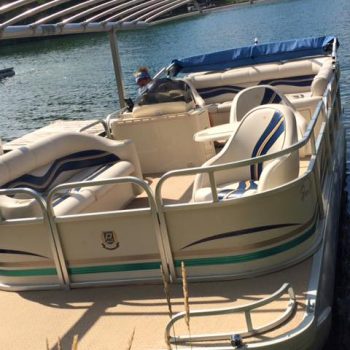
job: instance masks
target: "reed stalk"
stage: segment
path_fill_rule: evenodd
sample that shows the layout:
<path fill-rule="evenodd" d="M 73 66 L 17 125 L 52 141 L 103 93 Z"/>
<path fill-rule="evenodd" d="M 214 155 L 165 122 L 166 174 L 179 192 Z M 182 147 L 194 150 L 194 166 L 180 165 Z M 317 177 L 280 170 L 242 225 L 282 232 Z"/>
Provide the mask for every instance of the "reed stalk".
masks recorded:
<path fill-rule="evenodd" d="M 186 313 L 185 317 L 185 321 L 189 332 L 190 334 L 190 313 L 189 300 L 189 296 L 187 280 L 187 274 L 184 262 L 182 260 L 181 264 L 182 280 L 183 291 L 184 301 L 185 313 Z"/>
<path fill-rule="evenodd" d="M 47 337 L 46 340 L 46 349 L 49 350 L 50 350 L 49 346 L 49 342 Z"/>
<path fill-rule="evenodd" d="M 171 319 L 173 315 L 172 309 L 170 291 L 170 287 L 165 275 L 164 272 L 162 265 L 160 265 L 160 267 L 163 283 L 164 292 L 166 297 L 167 304 L 168 308 L 169 316 Z"/>
<path fill-rule="evenodd" d="M 134 328 L 132 333 L 129 339 L 127 350 L 131 350 L 133 343 L 136 329 Z"/>
<path fill-rule="evenodd" d="M 170 319 L 171 319 L 173 315 L 171 301 L 170 290 L 170 286 L 166 278 L 162 265 L 160 265 L 160 267 L 163 283 L 163 287 L 166 298 L 168 309 Z M 171 345 L 169 339 L 165 339 L 167 347 L 168 350 L 172 350 Z M 174 337 L 175 335 L 175 330 L 173 327 Z"/>
<path fill-rule="evenodd" d="M 78 335 L 74 335 L 72 347 L 71 349 L 74 350 L 78 350 Z"/>
<path fill-rule="evenodd" d="M 58 337 L 57 345 L 57 349 L 60 350 L 62 350 L 62 346 L 61 339 L 62 338 Z"/>

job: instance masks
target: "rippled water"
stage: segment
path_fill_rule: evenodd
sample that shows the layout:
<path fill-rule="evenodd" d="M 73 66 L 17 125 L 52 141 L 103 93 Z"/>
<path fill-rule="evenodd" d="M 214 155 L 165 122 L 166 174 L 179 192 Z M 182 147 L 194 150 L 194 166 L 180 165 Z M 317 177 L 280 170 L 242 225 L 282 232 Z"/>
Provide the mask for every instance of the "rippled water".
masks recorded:
<path fill-rule="evenodd" d="M 284 0 L 273 1 L 216 12 L 199 18 L 183 20 L 136 32 L 124 32 L 119 34 L 121 57 L 126 90 L 130 96 L 135 96 L 135 89 L 132 73 L 139 65 L 147 65 L 154 73 L 175 58 L 249 44 L 258 36 L 260 42 L 264 42 L 301 37 L 334 34 L 339 37 L 341 44 L 339 55 L 342 71 L 341 83 L 343 104 L 345 111 L 345 117 L 349 115 L 350 99 L 350 0 Z M 7 47 L 0 47 L 0 68 L 15 66 L 16 76 L 0 82 L 0 136 L 7 140 L 22 135 L 55 119 L 85 119 L 100 118 L 117 109 L 118 103 L 108 38 L 104 33 L 98 35 L 63 38 L 47 39 L 33 43 L 25 43 Z M 342 242 L 339 249 L 340 263 L 338 269 L 336 307 L 334 328 L 340 330 L 332 335 L 332 349 L 350 349 L 350 317 L 350 266 L 349 205 L 344 204 L 341 236 Z M 347 176 L 345 190 L 349 188 Z M 344 201 L 348 200 L 346 191 Z"/>

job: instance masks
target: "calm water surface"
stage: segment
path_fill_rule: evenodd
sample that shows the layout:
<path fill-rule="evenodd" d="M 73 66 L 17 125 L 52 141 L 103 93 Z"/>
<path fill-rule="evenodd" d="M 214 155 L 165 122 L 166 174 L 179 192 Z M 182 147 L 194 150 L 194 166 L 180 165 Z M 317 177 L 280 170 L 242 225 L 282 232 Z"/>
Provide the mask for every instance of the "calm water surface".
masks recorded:
<path fill-rule="evenodd" d="M 256 36 L 260 42 L 266 42 L 301 37 L 334 34 L 339 37 L 341 44 L 339 52 L 342 71 L 342 98 L 346 116 L 349 115 L 350 101 L 350 0 L 284 0 L 270 1 L 252 6 L 245 6 L 234 9 L 216 12 L 199 18 L 180 21 L 136 32 L 124 32 L 119 34 L 121 55 L 126 91 L 132 98 L 136 93 L 132 73 L 139 65 L 147 65 L 154 73 L 175 58 L 244 45 L 251 44 Z M 26 43 L 9 47 L 0 47 L 0 68 L 15 66 L 16 76 L 0 82 L 0 136 L 6 140 L 17 137 L 56 119 L 85 119 L 102 118 L 119 107 L 108 39 L 105 34 L 89 36 L 82 36 L 71 38 L 59 38 L 32 43 Z M 343 242 L 340 246 L 339 253 L 342 264 L 338 268 L 335 325 L 337 330 L 332 337 L 332 349 L 350 349 L 350 323 L 349 319 L 350 309 L 350 263 L 349 254 L 350 240 L 347 227 L 350 221 L 348 217 L 349 209 L 345 203 L 343 213 L 341 238 Z M 348 198 L 345 192 L 344 201 Z"/>

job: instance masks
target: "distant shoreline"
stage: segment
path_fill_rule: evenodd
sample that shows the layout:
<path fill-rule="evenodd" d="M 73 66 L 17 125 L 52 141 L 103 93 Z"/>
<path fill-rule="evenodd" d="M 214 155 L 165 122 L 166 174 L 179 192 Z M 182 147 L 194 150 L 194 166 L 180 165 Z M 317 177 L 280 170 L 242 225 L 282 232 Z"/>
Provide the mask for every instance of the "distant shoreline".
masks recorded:
<path fill-rule="evenodd" d="M 250 3 L 250 0 L 246 0 L 244 1 L 227 5 L 219 5 L 207 8 L 203 8 L 199 13 L 199 11 L 195 11 L 178 15 L 168 17 L 154 22 L 153 25 L 156 25 L 166 23 L 177 20 L 191 17 L 195 17 L 208 14 L 212 12 L 216 12 L 223 11 L 227 9 L 229 9 L 248 6 L 253 6 L 259 3 L 261 3 L 269 1 L 270 0 L 256 0 L 252 3 Z"/>
<path fill-rule="evenodd" d="M 237 3 L 233 3 L 228 5 L 221 5 L 201 10 L 204 12 L 214 12 L 232 8 L 239 7 L 247 6 L 251 5 L 252 6 L 259 3 L 266 2 L 269 0 L 254 0 L 254 2 L 250 4 L 250 0 L 246 0 Z"/>

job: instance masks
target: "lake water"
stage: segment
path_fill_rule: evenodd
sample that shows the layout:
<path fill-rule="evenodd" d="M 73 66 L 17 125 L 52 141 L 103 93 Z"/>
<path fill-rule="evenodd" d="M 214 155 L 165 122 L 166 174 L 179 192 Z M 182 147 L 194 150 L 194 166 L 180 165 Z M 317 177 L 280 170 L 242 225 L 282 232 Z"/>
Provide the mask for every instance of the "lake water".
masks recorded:
<path fill-rule="evenodd" d="M 342 75 L 341 81 L 343 106 L 345 110 L 345 116 L 349 116 L 350 100 L 350 0 L 282 0 L 261 3 L 211 13 L 201 17 L 174 22 L 140 31 L 123 32 L 119 34 L 119 43 L 126 91 L 132 98 L 135 94 L 135 86 L 132 74 L 139 65 L 147 65 L 153 73 L 175 58 L 251 44 L 256 36 L 260 42 L 332 34 L 338 36 L 341 44 L 339 51 Z M 57 119 L 87 119 L 102 118 L 119 107 L 108 38 L 104 33 L 98 35 L 51 39 L 0 48 L 0 68 L 15 67 L 16 76 L 0 82 L 0 136 L 6 140 L 12 139 Z M 346 203 L 344 205 L 339 256 L 342 263 L 338 267 L 337 289 L 334 328 L 338 330 L 331 335 L 331 349 L 350 349 L 350 317 L 350 269 L 349 208 Z M 348 199 L 345 191 L 344 202 Z"/>

